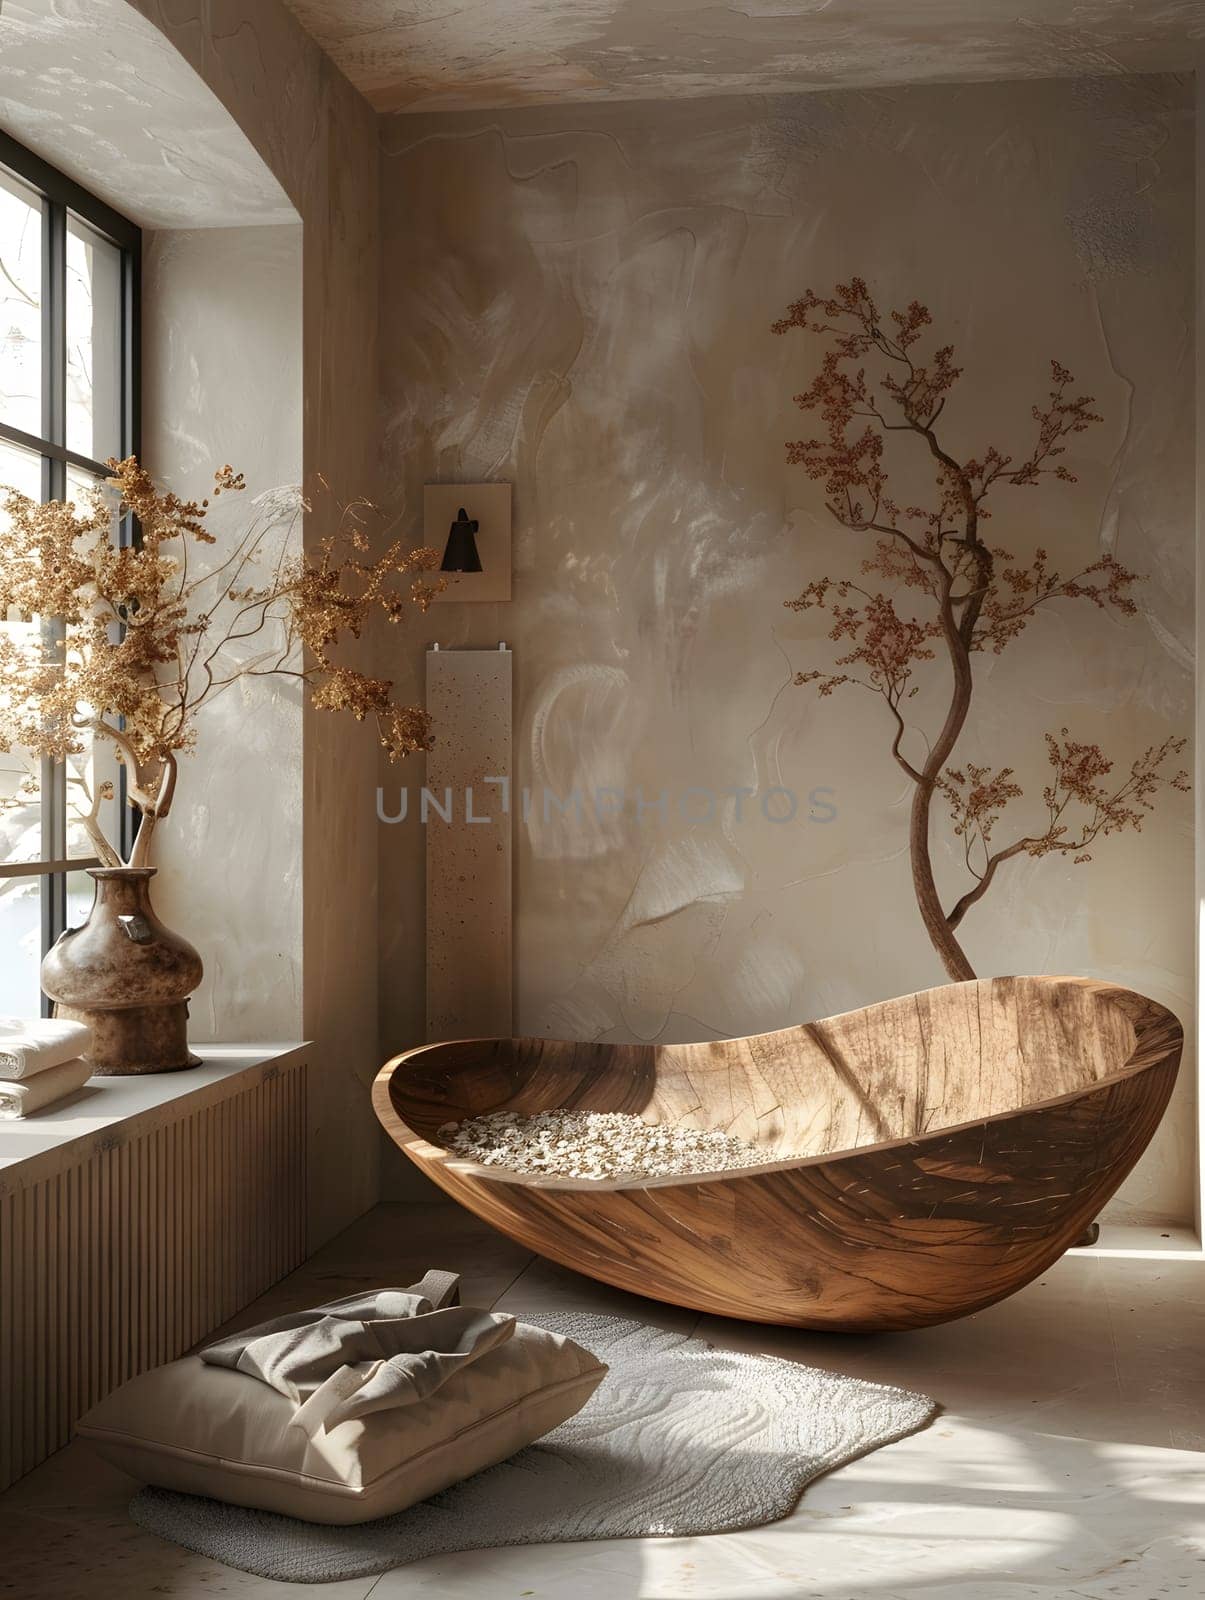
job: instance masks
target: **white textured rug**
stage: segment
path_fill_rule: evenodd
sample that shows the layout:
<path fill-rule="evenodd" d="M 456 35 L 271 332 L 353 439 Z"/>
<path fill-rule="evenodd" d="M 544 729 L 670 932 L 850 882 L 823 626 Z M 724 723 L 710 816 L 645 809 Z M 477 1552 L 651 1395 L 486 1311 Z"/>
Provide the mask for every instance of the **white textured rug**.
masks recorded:
<path fill-rule="evenodd" d="M 726 1352 L 694 1339 L 627 1321 L 582 1313 L 546 1313 L 525 1319 L 572 1338 L 600 1356 L 612 1370 L 581 1413 L 517 1455 L 403 1512 L 354 1527 L 328 1527 L 163 1490 L 144 1488 L 130 1504 L 133 1520 L 162 1537 L 254 1575 L 283 1581 L 324 1582 L 368 1576 L 436 1554 L 508 1545 L 722 1532 L 762 1525 L 789 1513 L 805 1486 L 819 1475 L 922 1428 L 939 1409 L 928 1397 L 768 1357 Z"/>

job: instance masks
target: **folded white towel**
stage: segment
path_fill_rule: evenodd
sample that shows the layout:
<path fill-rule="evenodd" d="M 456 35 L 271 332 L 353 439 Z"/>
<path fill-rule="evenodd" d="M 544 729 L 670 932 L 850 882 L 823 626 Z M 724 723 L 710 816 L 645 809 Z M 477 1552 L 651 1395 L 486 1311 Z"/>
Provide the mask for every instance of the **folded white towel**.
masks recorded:
<path fill-rule="evenodd" d="M 19 1080 L 87 1055 L 91 1042 L 90 1029 L 82 1023 L 57 1019 L 23 1019 L 18 1017 L 0 1016 L 0 1080 Z"/>
<path fill-rule="evenodd" d="M 76 1059 L 45 1069 L 24 1080 L 0 1080 L 0 1119 L 11 1120 L 23 1118 L 43 1110 L 63 1100 L 81 1088 L 91 1075 L 92 1067 L 87 1061 Z"/>

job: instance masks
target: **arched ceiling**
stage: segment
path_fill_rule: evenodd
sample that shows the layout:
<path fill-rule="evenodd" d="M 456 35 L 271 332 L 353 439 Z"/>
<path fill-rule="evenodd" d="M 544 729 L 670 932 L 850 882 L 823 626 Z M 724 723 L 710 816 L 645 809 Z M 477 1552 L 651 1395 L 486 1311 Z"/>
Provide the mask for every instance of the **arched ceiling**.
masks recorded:
<path fill-rule="evenodd" d="M 300 20 L 372 104 L 382 111 L 450 110 L 536 104 L 799 91 L 851 86 L 1190 70 L 1205 39 L 1205 0 L 363 0 L 285 0 Z"/>
<path fill-rule="evenodd" d="M 298 218 L 287 197 L 235 121 L 162 33 L 124 0 L 4 0 L 0 8 L 0 127 L 137 223 L 149 227 L 204 227 L 295 222 Z"/>

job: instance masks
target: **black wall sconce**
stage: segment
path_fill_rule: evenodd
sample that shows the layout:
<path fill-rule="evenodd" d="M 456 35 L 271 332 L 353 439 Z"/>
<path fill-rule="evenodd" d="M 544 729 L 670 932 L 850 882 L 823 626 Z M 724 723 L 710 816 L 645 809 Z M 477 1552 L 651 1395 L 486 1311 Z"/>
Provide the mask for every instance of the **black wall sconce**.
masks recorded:
<path fill-rule="evenodd" d="M 428 484 L 424 486 L 423 544 L 442 553 L 440 567 L 445 586 L 434 598 L 436 603 L 505 602 L 511 599 L 511 485 L 506 482 Z"/>
<path fill-rule="evenodd" d="M 458 511 L 457 519 L 451 524 L 440 569 L 444 572 L 461 573 L 476 573 L 482 571 L 482 565 L 475 538 L 479 525 L 478 520 L 470 519 L 463 505 Z"/>

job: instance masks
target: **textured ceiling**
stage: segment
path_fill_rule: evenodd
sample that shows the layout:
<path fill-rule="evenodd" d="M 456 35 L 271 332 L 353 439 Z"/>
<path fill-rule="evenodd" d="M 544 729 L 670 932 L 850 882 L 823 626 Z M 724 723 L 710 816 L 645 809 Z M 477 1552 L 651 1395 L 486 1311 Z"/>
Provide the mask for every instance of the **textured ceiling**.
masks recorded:
<path fill-rule="evenodd" d="M 831 87 L 1188 70 L 1205 39 L 1205 0 L 731 0 L 442 0 L 285 0 L 303 23 L 378 110 L 449 110 L 530 104 L 809 90 Z"/>

